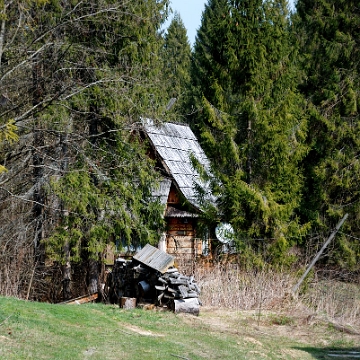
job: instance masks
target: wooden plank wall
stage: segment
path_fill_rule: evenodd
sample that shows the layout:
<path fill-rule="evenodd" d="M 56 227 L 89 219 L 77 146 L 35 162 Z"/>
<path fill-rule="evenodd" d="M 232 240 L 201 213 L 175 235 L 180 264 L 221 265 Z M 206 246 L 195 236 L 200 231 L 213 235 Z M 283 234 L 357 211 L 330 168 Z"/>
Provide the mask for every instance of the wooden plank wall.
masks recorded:
<path fill-rule="evenodd" d="M 186 236 L 195 237 L 194 220 L 190 218 L 169 218 L 167 222 L 167 225 L 168 229 L 167 234 L 170 236 Z"/>
<path fill-rule="evenodd" d="M 167 253 L 175 257 L 177 265 L 182 271 L 191 272 L 194 263 L 198 257 L 202 255 L 202 240 L 197 238 L 196 239 L 195 224 L 196 219 L 190 218 L 182 218 L 168 218 L 168 228 L 166 240 L 166 249 Z"/>
<path fill-rule="evenodd" d="M 191 236 L 177 236 L 167 235 L 167 253 L 175 256 L 179 256 L 184 255 L 187 257 L 191 256 L 196 258 L 198 256 L 202 255 L 202 243 L 201 239 L 198 239 Z"/>

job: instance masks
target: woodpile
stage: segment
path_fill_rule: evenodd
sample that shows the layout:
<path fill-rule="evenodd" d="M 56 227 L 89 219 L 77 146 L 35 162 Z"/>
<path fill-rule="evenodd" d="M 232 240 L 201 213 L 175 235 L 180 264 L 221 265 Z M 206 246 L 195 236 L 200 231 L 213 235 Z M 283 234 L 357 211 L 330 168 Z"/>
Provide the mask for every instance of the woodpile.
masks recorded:
<path fill-rule="evenodd" d="M 161 268 L 161 271 L 157 270 L 155 266 L 151 267 L 154 262 L 149 261 L 146 266 L 146 261 L 140 256 L 134 256 L 131 260 L 127 260 L 120 258 L 115 261 L 112 272 L 108 274 L 107 281 L 105 286 L 104 293 L 109 302 L 121 304 L 121 298 L 136 298 L 138 303 L 151 303 L 162 307 L 166 307 L 175 312 L 187 312 L 195 315 L 199 315 L 199 308 L 201 304 L 199 298 L 200 290 L 193 276 L 187 276 L 182 274 L 172 265 Z M 160 250 L 154 248 L 150 249 L 153 253 L 153 258 L 159 259 L 162 255 Z M 145 250 L 149 251 L 149 247 Z"/>
<path fill-rule="evenodd" d="M 173 267 L 167 270 L 167 272 L 158 277 L 158 283 L 155 287 L 156 291 L 156 302 L 159 306 L 164 305 L 175 312 L 187 312 L 195 315 L 199 315 L 199 308 L 201 304 L 199 300 L 200 290 L 192 276 L 186 276 L 179 273 L 177 269 Z"/>
<path fill-rule="evenodd" d="M 180 274 L 176 268 L 170 268 L 167 272 L 158 277 L 158 284 L 154 287 L 157 291 L 157 300 L 159 304 L 167 301 L 167 299 L 178 299 L 195 298 L 199 298 L 200 290 L 194 280 L 193 276 L 190 277 Z"/>

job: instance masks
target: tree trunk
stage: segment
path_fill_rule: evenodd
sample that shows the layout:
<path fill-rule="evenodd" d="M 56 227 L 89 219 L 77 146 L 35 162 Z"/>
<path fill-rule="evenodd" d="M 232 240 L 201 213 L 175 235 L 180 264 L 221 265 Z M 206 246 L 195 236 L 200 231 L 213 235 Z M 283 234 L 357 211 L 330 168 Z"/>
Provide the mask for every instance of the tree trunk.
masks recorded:
<path fill-rule="evenodd" d="M 247 164 L 246 163 L 247 170 L 247 183 L 250 184 L 251 184 L 252 178 L 252 126 L 250 118 L 248 121 L 248 127 L 247 129 L 248 133 L 247 138 L 248 136 L 248 145 Z"/>
<path fill-rule="evenodd" d="M 62 271 L 63 293 L 63 301 L 65 301 L 71 299 L 71 271 L 70 254 L 70 250 L 69 243 L 67 242 L 64 247 L 63 252 L 64 250 L 65 259 L 65 263 L 62 267 Z"/>
<path fill-rule="evenodd" d="M 94 259 L 89 259 L 89 283 L 88 290 L 90 294 L 94 294 L 94 293 L 98 292 L 98 279 L 99 275 L 98 266 L 98 261 Z"/>
<path fill-rule="evenodd" d="M 63 301 L 69 300 L 71 297 L 71 258 L 70 247 L 69 242 L 65 242 L 63 249 L 64 263 L 62 267 L 62 272 L 63 294 Z M 61 152 L 61 175 L 64 176 L 68 168 L 68 150 L 67 146 L 68 134 L 68 130 L 65 134 L 60 136 Z M 69 213 L 68 209 L 63 209 L 64 205 L 65 204 L 61 204 L 62 210 L 62 215 L 61 222 L 66 226 Z"/>
<path fill-rule="evenodd" d="M 45 261 L 44 254 L 44 248 L 41 242 L 44 236 L 44 192 L 42 184 L 44 173 L 44 159 L 42 153 L 44 145 L 44 134 L 42 130 L 40 121 L 37 115 L 35 114 L 33 133 L 33 173 L 34 181 L 33 214 L 35 222 L 34 244 L 35 256 L 35 260 L 39 265 L 43 265 Z M 38 105 L 42 99 L 43 89 L 42 68 L 38 55 L 34 60 L 32 72 L 33 88 L 33 106 Z"/>

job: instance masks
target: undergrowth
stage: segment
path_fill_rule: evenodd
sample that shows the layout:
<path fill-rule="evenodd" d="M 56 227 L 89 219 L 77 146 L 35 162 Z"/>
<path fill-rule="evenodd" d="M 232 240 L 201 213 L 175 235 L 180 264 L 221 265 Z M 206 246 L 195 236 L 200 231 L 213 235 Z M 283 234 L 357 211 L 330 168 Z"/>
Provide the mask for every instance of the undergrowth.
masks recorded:
<path fill-rule="evenodd" d="M 244 271 L 236 264 L 218 264 L 209 268 L 202 266 L 195 266 L 194 275 L 201 288 L 201 300 L 203 305 L 220 308 L 248 310 L 257 310 L 259 314 L 264 310 L 274 310 L 286 314 L 272 320 L 277 323 L 290 323 L 291 321 L 287 313 L 301 313 L 305 316 L 318 316 L 339 323 L 360 328 L 360 288 L 358 284 L 343 282 L 335 279 L 329 280 L 318 279 L 314 276 L 307 279 L 305 285 L 298 294 L 293 294 L 292 289 L 298 280 L 299 274 L 288 271 L 276 271 L 269 269 L 265 269 L 258 271 Z"/>

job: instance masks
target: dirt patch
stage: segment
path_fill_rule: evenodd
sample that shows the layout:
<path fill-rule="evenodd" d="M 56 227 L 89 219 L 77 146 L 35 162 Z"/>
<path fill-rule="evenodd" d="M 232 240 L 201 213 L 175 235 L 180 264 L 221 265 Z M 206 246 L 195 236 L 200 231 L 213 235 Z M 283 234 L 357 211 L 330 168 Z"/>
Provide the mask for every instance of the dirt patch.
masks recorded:
<path fill-rule="evenodd" d="M 155 333 L 151 331 L 143 329 L 134 325 L 128 324 L 121 324 L 121 327 L 124 329 L 129 330 L 136 333 L 140 335 L 147 336 L 159 337 L 163 337 L 165 335 L 161 334 Z"/>
<path fill-rule="evenodd" d="M 4 336 L 0 335 L 0 342 L 9 342 L 10 340 L 10 342 L 13 340 L 8 337 L 9 336 Z"/>
<path fill-rule="evenodd" d="M 263 344 L 258 340 L 252 337 L 246 336 L 244 338 L 243 336 L 243 341 L 254 344 L 254 345 L 263 346 Z"/>
<path fill-rule="evenodd" d="M 196 317 L 186 314 L 178 314 L 183 318 L 184 322 L 188 323 L 195 327 L 205 327 L 211 331 L 241 336 L 242 340 L 257 346 L 262 346 L 262 340 L 264 337 L 271 338 L 288 338 L 290 333 L 292 339 L 304 344 L 328 346 L 341 337 L 341 340 L 355 343 L 359 341 L 359 336 L 355 334 L 349 334 L 334 328 L 330 322 L 322 318 L 301 309 L 297 309 L 297 311 L 282 312 L 249 310 L 244 311 L 217 309 L 219 308 L 202 307 L 200 311 L 200 316 Z M 291 356 L 296 354 L 287 354 Z"/>

